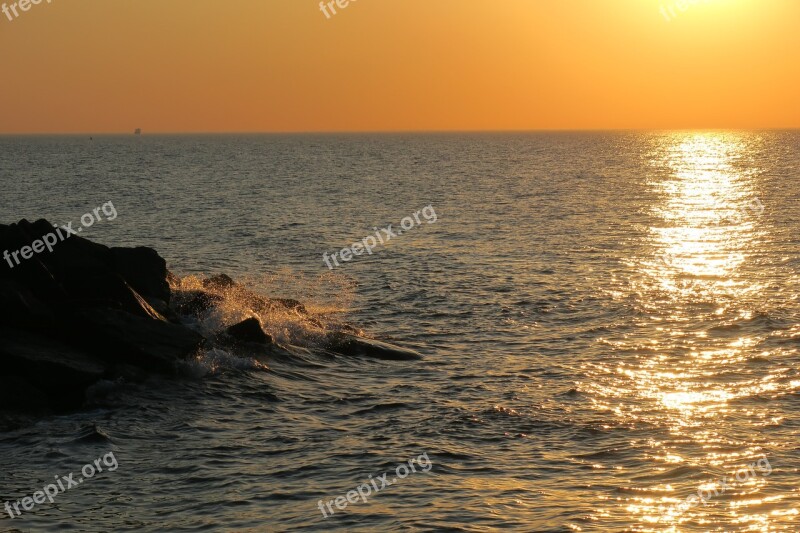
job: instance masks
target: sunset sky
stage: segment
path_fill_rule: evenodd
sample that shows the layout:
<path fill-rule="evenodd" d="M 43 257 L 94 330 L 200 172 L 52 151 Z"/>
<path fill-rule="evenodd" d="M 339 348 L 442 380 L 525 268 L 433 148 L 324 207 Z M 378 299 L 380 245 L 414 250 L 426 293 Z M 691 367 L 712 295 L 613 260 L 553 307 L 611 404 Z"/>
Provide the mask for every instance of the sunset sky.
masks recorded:
<path fill-rule="evenodd" d="M 660 9 L 680 4 L 674 0 L 356 0 L 328 20 L 315 0 L 57 0 L 44 0 L 12 21 L 0 12 L 0 133 L 66 132 L 83 133 L 128 132 L 139 126 L 146 132 L 225 132 L 687 128 L 800 128 L 800 30 L 800 0 L 698 0 L 668 21 Z"/>

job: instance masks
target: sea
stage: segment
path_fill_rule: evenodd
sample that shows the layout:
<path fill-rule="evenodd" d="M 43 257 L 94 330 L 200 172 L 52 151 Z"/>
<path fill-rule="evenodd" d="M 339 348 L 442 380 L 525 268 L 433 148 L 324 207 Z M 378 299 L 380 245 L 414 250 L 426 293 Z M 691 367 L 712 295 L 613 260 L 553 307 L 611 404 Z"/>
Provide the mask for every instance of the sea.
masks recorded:
<path fill-rule="evenodd" d="M 265 296 L 297 299 L 322 320 L 347 321 L 372 338 L 417 350 L 422 360 L 396 361 L 324 353 L 301 324 L 259 316 L 272 337 L 305 349 L 305 356 L 250 359 L 215 349 L 201 352 L 174 376 L 154 376 L 143 383 L 101 381 L 89 391 L 84 410 L 45 417 L 0 433 L 0 505 L 19 500 L 111 453 L 118 463 L 14 519 L 0 508 L 0 531 L 39 532 L 191 531 L 646 532 L 800 532 L 800 131 L 734 131 L 328 134 L 127 135 L 0 136 L 0 224 L 39 219 L 79 227 L 82 216 L 110 202 L 117 214 L 82 228 L 81 236 L 111 246 L 155 247 L 178 277 L 227 274 Z M 200 327 L 220 328 L 246 311 L 231 306 Z M 384 238 L 369 254 L 352 245 L 371 236 Z M 329 269 L 324 255 L 340 258 Z"/>

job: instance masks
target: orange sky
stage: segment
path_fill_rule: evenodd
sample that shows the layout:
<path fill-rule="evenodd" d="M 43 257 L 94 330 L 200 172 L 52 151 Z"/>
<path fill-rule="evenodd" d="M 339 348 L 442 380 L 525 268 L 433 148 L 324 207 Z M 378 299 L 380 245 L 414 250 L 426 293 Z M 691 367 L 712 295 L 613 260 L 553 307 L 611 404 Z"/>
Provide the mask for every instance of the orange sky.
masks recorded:
<path fill-rule="evenodd" d="M 647 128 L 759 128 L 800 127 L 800 0 L 685 0 L 690 7 L 668 22 L 659 8 L 678 5 L 680 0 L 357 0 L 328 20 L 320 10 L 318 0 L 51 0 L 44 0 L 12 21 L 0 12 L 0 133 L 59 132 L 130 132 L 137 126 L 148 132 L 586 129 Z"/>

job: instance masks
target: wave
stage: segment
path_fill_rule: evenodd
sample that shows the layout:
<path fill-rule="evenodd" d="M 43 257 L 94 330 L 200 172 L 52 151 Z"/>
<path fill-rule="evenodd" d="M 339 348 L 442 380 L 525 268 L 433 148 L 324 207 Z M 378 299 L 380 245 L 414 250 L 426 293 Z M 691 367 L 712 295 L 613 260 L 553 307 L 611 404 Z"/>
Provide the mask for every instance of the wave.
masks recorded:
<path fill-rule="evenodd" d="M 170 286 L 173 296 L 172 308 L 180 315 L 181 322 L 197 331 L 210 341 L 209 346 L 183 366 L 184 374 L 196 376 L 215 374 L 224 369 L 247 371 L 269 371 L 267 358 L 316 367 L 313 357 L 363 356 L 387 360 L 410 360 L 422 358 L 417 352 L 371 338 L 361 329 L 341 319 L 350 308 L 354 292 L 354 285 L 341 276 L 326 275 L 314 280 L 284 273 L 280 276 L 273 276 L 236 282 L 225 274 L 211 276 L 191 275 L 180 278 L 174 275 L 170 279 Z M 249 342 L 232 342 L 229 329 L 246 321 L 257 323 L 268 342 L 259 347 Z M 283 288 L 291 286 L 302 295 L 316 295 L 303 302 L 289 298 L 269 297 L 265 294 L 280 294 L 275 287 L 279 282 Z"/>

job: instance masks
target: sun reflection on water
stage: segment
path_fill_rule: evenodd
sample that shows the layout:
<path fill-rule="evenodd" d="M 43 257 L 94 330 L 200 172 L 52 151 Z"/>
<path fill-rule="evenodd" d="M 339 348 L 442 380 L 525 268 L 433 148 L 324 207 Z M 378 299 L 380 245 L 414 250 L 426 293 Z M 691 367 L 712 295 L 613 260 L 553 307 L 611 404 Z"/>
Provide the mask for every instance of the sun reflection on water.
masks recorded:
<path fill-rule="evenodd" d="M 664 175 L 650 184 L 661 200 L 652 210 L 649 251 L 634 266 L 639 273 L 632 287 L 647 317 L 640 320 L 642 335 L 633 334 L 607 343 L 619 352 L 635 354 L 635 360 L 624 359 L 613 368 L 598 364 L 596 370 L 606 375 L 586 387 L 594 393 L 595 408 L 613 413 L 630 424 L 645 423 L 663 428 L 670 438 L 650 442 L 653 475 L 632 485 L 631 495 L 619 498 L 625 512 L 645 527 L 635 531 L 683 531 L 734 523 L 746 531 L 770 531 L 777 515 L 786 511 L 777 507 L 778 500 L 763 497 L 763 490 L 770 481 L 764 476 L 750 478 L 702 505 L 682 509 L 678 504 L 699 490 L 711 489 L 717 479 L 762 457 L 770 443 L 756 434 L 744 439 L 743 426 L 768 418 L 765 409 L 741 407 L 744 400 L 777 391 L 787 375 L 783 368 L 761 376 L 747 371 L 756 358 L 770 356 L 758 350 L 760 335 L 746 328 L 746 322 L 758 319 L 754 305 L 766 282 L 746 267 L 765 232 L 759 224 L 759 211 L 754 208 L 760 170 L 750 157 L 758 138 L 729 133 L 695 133 L 660 137 L 650 161 Z"/>

